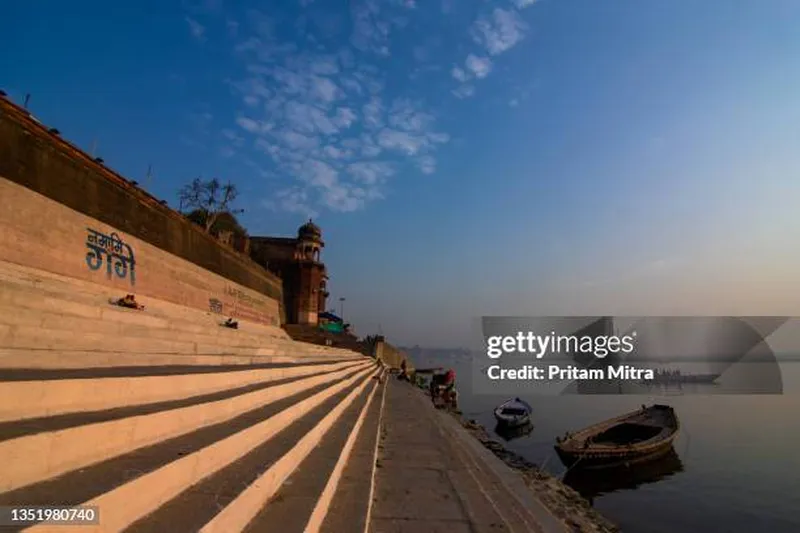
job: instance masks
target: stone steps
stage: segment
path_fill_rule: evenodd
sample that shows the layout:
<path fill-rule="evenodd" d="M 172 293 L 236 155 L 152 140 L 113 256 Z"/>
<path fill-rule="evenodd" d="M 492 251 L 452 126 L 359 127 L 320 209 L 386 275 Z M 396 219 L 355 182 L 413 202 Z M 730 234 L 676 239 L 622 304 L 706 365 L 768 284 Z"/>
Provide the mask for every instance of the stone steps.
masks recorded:
<path fill-rule="evenodd" d="M 72 330 L 46 329 L 27 326 L 14 326 L 0 325 L 0 346 L 11 349 L 94 351 L 99 352 L 130 353 L 208 355 L 233 355 L 254 357 L 261 356 L 273 356 L 285 354 L 304 355 L 321 355 L 342 356 L 342 352 L 325 351 L 323 347 L 297 342 L 287 343 L 266 342 L 261 345 L 236 346 L 221 342 L 208 341 L 204 342 L 192 342 L 189 337 L 182 340 L 151 338 L 145 336 L 109 335 L 98 332 L 77 332 Z M 354 352 L 345 352 L 349 357 L 364 357 Z"/>
<path fill-rule="evenodd" d="M 341 357 L 361 357 L 352 351 L 292 341 L 281 329 L 240 321 L 240 330 L 230 330 L 219 325 L 219 316 L 155 300 L 143 311 L 129 310 L 109 305 L 107 288 L 76 280 L 76 290 L 70 290 L 70 279 L 0 261 L 0 349 L 9 349 L 123 352 L 156 354 L 209 355 L 222 355 L 251 357 L 333 355 Z M 100 337 L 108 340 L 99 347 Z M 186 320 L 193 316 L 197 321 Z"/>
<path fill-rule="evenodd" d="M 136 294 L 135 286 L 123 291 L 88 281 L 64 276 L 59 274 L 4 261 L 0 270 L 0 281 L 24 284 L 44 290 L 61 291 L 67 290 L 77 298 L 99 298 L 104 302 L 111 298 L 116 299 L 122 296 L 121 292 L 131 292 Z M 157 314 L 163 311 L 173 318 L 183 316 L 194 320 L 197 316 L 210 315 L 216 315 L 208 310 L 203 310 L 187 307 L 164 300 L 147 296 L 137 295 L 137 298 L 143 298 L 149 301 L 157 302 L 157 309 L 153 312 Z M 286 333 L 279 327 L 260 324 L 253 324 L 273 331 L 275 335 L 286 337 Z"/>
<path fill-rule="evenodd" d="M 131 310 L 111 305 L 105 297 L 90 296 L 81 298 L 77 297 L 68 290 L 56 290 L 28 287 L 23 284 L 4 281 L 0 281 L 0 306 L 5 309 L 15 309 L 14 317 L 8 317 L 12 324 L 63 328 L 73 324 L 97 328 L 99 324 L 112 323 L 117 331 L 141 332 L 147 329 L 162 330 L 164 334 L 187 333 L 194 335 L 212 336 L 221 340 L 228 340 L 238 342 L 242 340 L 263 341 L 290 343 L 291 339 L 285 335 L 281 336 L 274 333 L 274 328 L 268 328 L 264 331 L 258 331 L 259 325 L 250 323 L 250 330 L 243 328 L 240 321 L 240 329 L 234 330 L 220 326 L 221 319 L 215 316 L 200 314 L 195 322 L 180 318 L 170 317 L 163 308 L 159 316 L 157 306 L 147 306 L 144 311 Z M 58 317 L 64 317 L 66 321 L 61 321 Z"/>
<path fill-rule="evenodd" d="M 100 509 L 101 524 L 75 527 L 75 532 L 162 531 L 226 532 L 273 530 L 276 524 L 287 531 L 331 531 L 343 524 L 358 524 L 361 531 L 366 527 L 375 467 L 375 451 L 382 401 L 382 365 L 355 352 L 307 344 L 272 334 L 271 328 L 251 323 L 241 330 L 209 331 L 219 317 L 145 301 L 146 311 L 118 310 L 104 301 L 107 294 L 86 282 L 77 283 L 0 263 L 0 424 L 0 505 L 91 505 Z M 25 531 L 67 533 L 74 527 L 38 524 Z"/>
<path fill-rule="evenodd" d="M 199 426 L 220 421 L 245 412 L 255 406 L 266 404 L 277 399 L 335 379 L 349 370 L 331 373 L 273 385 L 227 398 L 209 401 L 201 397 L 202 402 L 155 412 L 146 411 L 142 415 L 132 414 L 119 419 L 116 413 L 106 413 L 109 417 L 104 421 L 29 434 L 0 442 L 0 464 L 5 464 L 3 475 L 0 479 L 0 490 L 8 490 L 62 474 L 76 468 L 81 468 L 102 460 L 188 432 Z M 48 428 L 46 422 L 40 419 L 35 422 L 37 428 Z M 374 367 L 368 363 L 362 363 L 361 372 L 365 372 Z"/>
<path fill-rule="evenodd" d="M 91 332 L 103 332 L 112 335 L 145 336 L 152 338 L 169 338 L 177 340 L 192 339 L 208 342 L 224 342 L 231 345 L 251 346 L 255 343 L 263 343 L 266 337 L 250 333 L 233 331 L 223 327 L 211 328 L 203 325 L 173 321 L 151 324 L 129 323 L 131 315 L 126 313 L 107 313 L 102 320 L 64 313 L 57 313 L 39 309 L 26 305 L 25 301 L 6 303 L 0 299 L 0 313 L 7 313 L 2 322 L 8 325 L 29 326 L 50 329 L 62 329 Z M 267 337 L 271 342 L 288 344 L 290 340 L 277 337 Z"/>
<path fill-rule="evenodd" d="M 213 355 L 222 354 L 253 356 L 262 356 L 277 355 L 295 350 L 305 353 L 331 354 L 336 352 L 325 351 L 324 347 L 291 341 L 284 343 L 266 341 L 260 344 L 250 343 L 243 345 L 230 344 L 226 341 L 200 336 L 195 340 L 190 335 L 182 336 L 177 334 L 172 338 L 161 338 L 144 335 L 134 335 L 110 334 L 97 331 L 43 328 L 39 327 L 0 325 L 0 346 L 7 348 L 19 348 L 35 350 L 69 350 L 140 353 Z"/>
<path fill-rule="evenodd" d="M 181 373 L 111 377 L 86 372 L 81 378 L 60 377 L 56 372 L 49 375 L 30 376 L 26 381 L 0 381 L 0 397 L 4 398 L 0 406 L 0 422 L 18 419 L 46 417 L 99 410 L 106 410 L 152 403 L 173 401 L 192 396 L 200 396 L 238 388 L 352 368 L 363 362 L 341 362 L 327 364 L 268 365 L 264 368 L 239 368 L 229 371 L 201 373 Z"/>
<path fill-rule="evenodd" d="M 0 260 L 0 288 L 35 288 L 39 294 L 63 299 L 64 294 L 69 295 L 69 301 L 121 312 L 129 315 L 137 313 L 135 311 L 107 305 L 110 299 L 115 300 L 123 295 L 120 291 L 86 281 L 66 277 L 39 269 L 35 269 Z M 147 308 L 147 315 L 154 318 L 161 317 L 173 322 L 201 325 L 218 325 L 225 316 L 202 310 L 182 306 L 155 298 L 136 296 Z M 268 335 L 288 339 L 288 334 L 280 327 L 255 323 L 244 320 L 239 320 L 240 331 L 251 331 L 261 335 Z M 89 316 L 97 317 L 96 312 Z"/>
<path fill-rule="evenodd" d="M 277 364 L 288 363 L 304 364 L 314 362 L 334 362 L 348 360 L 365 359 L 359 355 L 339 356 L 312 351 L 306 352 L 296 349 L 289 350 L 279 355 L 250 356 L 227 354 L 209 355 L 140 353 L 57 349 L 53 350 L 35 350 L 20 348 L 0 348 L 0 373 L 46 370 L 80 370 L 87 367 L 94 368 L 137 367 L 141 369 L 156 366 L 182 367 L 187 365 L 204 367 L 213 366 Z"/>
<path fill-rule="evenodd" d="M 45 478 L 0 492 L 0 505 L 43 505 L 47 503 L 65 505 L 97 505 L 101 510 L 101 525 L 81 527 L 75 531 L 235 531 L 252 530 L 251 521 L 261 525 L 266 517 L 284 516 L 281 528 L 291 531 L 304 531 L 307 524 L 318 524 L 325 519 L 330 502 L 337 493 L 339 477 L 335 474 L 347 465 L 352 447 L 345 446 L 348 441 L 355 442 L 363 435 L 377 432 L 377 419 L 366 415 L 378 406 L 376 371 L 368 368 L 293 394 L 284 395 L 267 405 L 254 405 L 247 411 L 218 422 L 210 421 L 183 434 L 171 437 L 166 435 L 154 443 L 103 458 L 100 449 L 90 464 L 71 468 L 60 474 L 52 472 Z M 67 526 L 36 526 L 28 531 L 70 531 Z M 73 432 L 98 423 L 84 420 L 70 427 Z M 275 502 L 292 502 L 291 511 Z M 361 483 L 368 487 L 371 479 L 368 475 Z M 41 452 L 27 448 L 20 453 Z"/>
<path fill-rule="evenodd" d="M 361 430 L 351 436 L 353 442 L 349 457 L 342 466 L 341 473 L 321 523 L 309 520 L 310 532 L 331 533 L 339 533 L 344 531 L 365 532 L 369 531 L 369 519 L 374 495 L 376 467 L 380 429 L 385 400 L 387 384 L 381 383 L 363 418 Z"/>

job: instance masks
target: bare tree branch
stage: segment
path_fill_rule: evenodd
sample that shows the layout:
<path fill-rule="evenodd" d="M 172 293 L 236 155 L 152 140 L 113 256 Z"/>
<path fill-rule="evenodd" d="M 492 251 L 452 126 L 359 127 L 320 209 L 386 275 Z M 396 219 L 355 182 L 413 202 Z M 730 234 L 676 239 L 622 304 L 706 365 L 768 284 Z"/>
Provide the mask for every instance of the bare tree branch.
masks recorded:
<path fill-rule="evenodd" d="M 203 227 L 209 233 L 221 214 L 226 213 L 233 215 L 243 212 L 242 208 L 234 211 L 231 206 L 238 196 L 238 191 L 235 185 L 229 182 L 223 186 L 216 177 L 205 182 L 200 178 L 196 178 L 191 182 L 180 189 L 179 194 L 181 209 L 200 210 L 204 216 Z"/>

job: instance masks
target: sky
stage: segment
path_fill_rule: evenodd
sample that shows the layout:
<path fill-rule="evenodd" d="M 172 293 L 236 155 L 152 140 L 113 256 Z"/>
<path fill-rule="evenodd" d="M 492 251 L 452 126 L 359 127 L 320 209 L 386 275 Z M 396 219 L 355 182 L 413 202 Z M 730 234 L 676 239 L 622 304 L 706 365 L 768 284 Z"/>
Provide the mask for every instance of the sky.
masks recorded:
<path fill-rule="evenodd" d="M 0 20 L 0 88 L 20 104 L 29 93 L 29 110 L 45 124 L 176 207 L 178 188 L 195 177 L 229 179 L 240 189 L 241 221 L 252 235 L 292 235 L 309 216 L 322 227 L 334 307 L 362 334 L 381 332 L 395 343 L 436 347 L 463 346 L 474 340 L 476 319 L 484 315 L 800 315 L 800 213 L 800 3 L 793 0 L 696 2 L 685 0 L 357 0 L 346 2 L 317 0 L 255 1 L 211 0 L 112 2 L 86 0 L 79 2 L 12 2 Z"/>

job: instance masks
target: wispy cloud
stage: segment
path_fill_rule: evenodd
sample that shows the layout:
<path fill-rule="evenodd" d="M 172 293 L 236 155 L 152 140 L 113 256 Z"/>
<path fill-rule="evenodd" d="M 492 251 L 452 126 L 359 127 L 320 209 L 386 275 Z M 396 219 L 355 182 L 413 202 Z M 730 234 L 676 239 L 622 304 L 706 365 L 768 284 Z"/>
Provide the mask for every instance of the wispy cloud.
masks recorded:
<path fill-rule="evenodd" d="M 470 75 L 463 68 L 459 66 L 454 66 L 451 72 L 453 78 L 460 82 L 466 82 L 470 79 Z"/>
<path fill-rule="evenodd" d="M 473 85 L 466 84 L 460 86 L 452 91 L 453 95 L 461 99 L 468 98 L 474 95 L 476 91 Z"/>
<path fill-rule="evenodd" d="M 461 100 L 476 95 L 476 85 L 494 72 L 502 54 L 521 42 L 528 28 L 518 12 L 536 2 L 532 0 L 498 0 L 500 6 L 483 12 L 467 28 L 468 50 L 458 59 L 449 55 L 446 33 L 433 33 L 393 51 L 392 45 L 398 38 L 407 43 L 406 31 L 416 31 L 412 17 L 440 16 L 442 25 L 451 20 L 441 12 L 457 10 L 458 2 L 440 0 L 432 5 L 411 0 L 354 0 L 334 24 L 321 24 L 325 10 L 318 0 L 296 0 L 305 11 L 293 23 L 279 14 L 248 10 L 238 21 L 223 9 L 218 15 L 220 33 L 232 39 L 239 72 L 226 80 L 238 103 L 226 126 L 217 128 L 218 152 L 223 156 L 246 160 L 256 175 L 270 178 L 269 197 L 264 206 L 312 215 L 320 211 L 353 211 L 383 197 L 388 180 L 398 180 L 417 172 L 425 175 L 437 172 L 437 153 L 451 138 L 440 130 L 430 107 L 419 96 L 420 83 L 402 88 L 387 66 L 408 60 L 410 79 L 437 80 L 456 85 L 450 92 Z M 197 9 L 185 17 L 191 34 L 200 41 L 207 40 L 207 28 L 199 22 L 207 11 Z M 303 35 L 299 39 L 291 37 L 292 28 Z M 516 96 L 508 103 L 513 106 L 522 99 Z M 209 2 L 218 8 L 218 0 L 195 0 Z"/>
<path fill-rule="evenodd" d="M 354 8 L 354 22 L 363 24 L 358 33 L 363 39 L 342 50 L 302 52 L 275 39 L 262 17 L 251 35 L 242 36 L 238 48 L 246 75 L 230 84 L 241 103 L 240 110 L 226 136 L 229 147 L 251 146 L 260 154 L 264 172 L 284 176 L 284 186 L 264 204 L 272 208 L 312 215 L 322 210 L 345 212 L 357 210 L 382 197 L 388 180 L 397 176 L 404 165 L 410 164 L 426 175 L 435 171 L 437 149 L 449 141 L 449 135 L 436 130 L 435 118 L 422 102 L 395 94 L 390 98 L 384 91 L 385 83 L 380 69 L 370 65 L 368 57 L 382 56 L 389 27 L 375 24 L 383 4 L 365 2 Z M 396 8 L 411 9 L 410 3 L 397 1 Z"/>
<path fill-rule="evenodd" d="M 407 11 L 415 9 L 416 5 L 415 0 L 356 0 L 351 3 L 351 15 L 353 27 L 351 42 L 354 47 L 363 52 L 371 52 L 381 56 L 390 56 L 390 36 L 393 30 L 405 26 L 407 22 Z"/>
<path fill-rule="evenodd" d="M 529 28 L 516 9 L 512 8 L 506 9 L 496 8 L 489 14 L 483 14 L 476 19 L 469 30 L 473 42 L 481 47 L 485 55 L 492 56 L 497 56 L 509 50 L 518 44 L 524 37 Z M 488 77 L 493 67 L 493 63 L 490 57 L 470 53 L 466 58 L 463 66 L 457 64 L 451 71 L 452 77 L 462 85 L 451 92 L 458 98 L 466 98 L 475 95 L 474 80 Z M 520 9 L 533 5 L 536 0 L 512 0 L 513 5 Z M 513 106 L 518 105 L 519 99 L 514 98 L 509 103 Z"/>
<path fill-rule="evenodd" d="M 190 32 L 193 37 L 198 40 L 201 41 L 205 40 L 205 36 L 206 28 L 193 18 L 186 16 L 185 20 L 189 27 Z"/>
<path fill-rule="evenodd" d="M 452 77 L 461 84 L 458 88 L 452 91 L 455 96 L 462 99 L 470 97 L 475 94 L 475 87 L 471 82 L 477 79 L 482 79 L 489 75 L 492 69 L 492 61 L 487 57 L 480 57 L 473 54 L 469 54 L 466 59 L 463 66 L 456 66 L 452 68 L 451 73 Z"/>
<path fill-rule="evenodd" d="M 495 8 L 491 15 L 478 18 L 472 28 L 471 34 L 474 41 L 485 48 L 490 55 L 498 55 L 512 48 L 522 40 L 527 30 L 527 25 L 515 10 L 507 10 L 499 8 Z"/>
<path fill-rule="evenodd" d="M 466 58 L 465 65 L 476 78 L 485 78 L 490 72 L 493 64 L 489 58 L 479 57 L 471 54 Z"/>

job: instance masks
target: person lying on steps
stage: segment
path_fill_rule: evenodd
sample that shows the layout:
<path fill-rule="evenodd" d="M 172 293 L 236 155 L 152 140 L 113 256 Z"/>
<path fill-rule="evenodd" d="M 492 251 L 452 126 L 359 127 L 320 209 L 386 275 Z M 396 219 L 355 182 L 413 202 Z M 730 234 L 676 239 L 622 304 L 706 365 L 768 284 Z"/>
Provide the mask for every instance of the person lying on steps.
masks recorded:
<path fill-rule="evenodd" d="M 143 310 L 144 306 L 137 303 L 133 294 L 128 294 L 124 297 L 119 299 L 114 303 L 119 306 L 132 309 Z"/>

